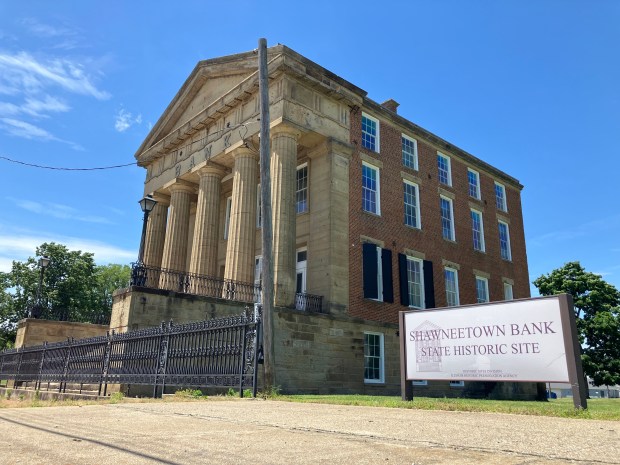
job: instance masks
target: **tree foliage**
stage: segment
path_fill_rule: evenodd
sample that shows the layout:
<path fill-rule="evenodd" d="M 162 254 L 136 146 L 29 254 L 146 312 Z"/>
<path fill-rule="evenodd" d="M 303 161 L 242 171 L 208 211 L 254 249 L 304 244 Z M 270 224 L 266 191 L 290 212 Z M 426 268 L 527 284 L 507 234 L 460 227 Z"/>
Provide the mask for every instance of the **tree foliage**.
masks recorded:
<path fill-rule="evenodd" d="M 40 295 L 37 299 L 41 271 L 38 265 L 38 258 L 32 256 L 23 262 L 13 261 L 11 271 L 6 273 L 0 272 L 0 347 L 8 345 L 14 340 L 17 322 L 31 313 L 45 319 L 91 322 L 105 321 L 112 311 L 112 294 L 115 289 L 127 286 L 130 275 L 130 268 L 125 265 L 110 265 L 96 266 L 92 252 L 71 251 L 64 245 L 51 242 L 43 244 L 36 249 L 36 257 L 46 256 L 51 259 L 50 265 L 44 270 Z"/>
<path fill-rule="evenodd" d="M 582 348 L 582 361 L 585 374 L 591 378 L 596 385 L 611 385 L 620 384 L 620 292 L 612 285 L 603 280 L 601 276 L 588 272 L 577 262 L 570 262 L 546 275 L 542 275 L 533 282 L 542 296 L 565 293 L 572 294 L 575 310 L 577 327 Z"/>

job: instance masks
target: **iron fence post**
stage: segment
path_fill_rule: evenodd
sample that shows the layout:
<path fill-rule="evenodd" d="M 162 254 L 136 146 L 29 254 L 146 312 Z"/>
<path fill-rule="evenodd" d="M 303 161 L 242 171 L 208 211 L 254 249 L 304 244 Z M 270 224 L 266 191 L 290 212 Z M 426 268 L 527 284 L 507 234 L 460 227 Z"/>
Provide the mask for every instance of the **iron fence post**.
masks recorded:
<path fill-rule="evenodd" d="M 108 340 L 104 352 L 102 369 L 102 373 L 100 377 L 99 387 L 98 392 L 98 396 L 101 396 L 102 385 L 104 389 L 103 395 L 106 396 L 107 394 L 107 378 L 109 366 L 111 350 L 112 346 L 112 337 L 114 334 L 113 330 L 111 335 L 109 331 L 106 334 Z"/>
<path fill-rule="evenodd" d="M 47 346 L 47 341 L 45 341 L 43 345 L 41 360 L 39 365 L 39 369 L 36 382 L 35 383 L 35 390 L 40 389 L 42 372 L 44 364 Z"/>
<path fill-rule="evenodd" d="M 261 309 L 260 305 L 255 305 L 254 321 L 255 325 L 254 329 L 255 333 L 254 348 L 253 374 L 252 389 L 253 397 L 255 398 L 257 394 L 258 374 L 259 352 L 260 344 L 260 340 L 262 336 L 261 331 Z"/>
<path fill-rule="evenodd" d="M 59 386 L 59 392 L 66 392 L 66 386 L 68 369 L 70 356 L 71 352 L 72 344 L 71 345 L 72 339 L 68 337 L 67 341 L 66 354 L 64 362 L 63 374 Z M 64 389 L 62 388 L 64 384 Z"/>

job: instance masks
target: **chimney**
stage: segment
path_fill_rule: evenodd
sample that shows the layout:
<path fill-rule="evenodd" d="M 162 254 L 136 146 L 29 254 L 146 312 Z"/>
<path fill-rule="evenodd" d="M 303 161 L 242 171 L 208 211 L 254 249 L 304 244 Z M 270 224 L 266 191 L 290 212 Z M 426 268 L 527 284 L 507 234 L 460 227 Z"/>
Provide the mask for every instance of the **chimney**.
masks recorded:
<path fill-rule="evenodd" d="M 383 107 L 395 113 L 397 113 L 397 109 L 399 105 L 399 103 L 392 99 L 390 99 L 380 104 L 383 106 Z"/>

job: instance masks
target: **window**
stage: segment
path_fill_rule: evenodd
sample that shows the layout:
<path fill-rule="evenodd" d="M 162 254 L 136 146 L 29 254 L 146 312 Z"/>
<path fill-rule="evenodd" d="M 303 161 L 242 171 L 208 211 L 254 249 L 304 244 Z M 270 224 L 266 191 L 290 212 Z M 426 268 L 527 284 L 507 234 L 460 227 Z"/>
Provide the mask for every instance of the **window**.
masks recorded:
<path fill-rule="evenodd" d="M 379 152 L 379 121 L 375 118 L 374 118 L 364 113 L 362 115 L 362 147 L 370 150 L 375 152 Z"/>
<path fill-rule="evenodd" d="M 227 240 L 228 238 L 230 222 L 231 212 L 232 200 L 232 196 L 227 198 L 226 203 L 225 221 L 224 230 L 224 240 Z"/>
<path fill-rule="evenodd" d="M 408 291 L 409 307 L 420 308 L 424 308 L 424 283 L 423 264 L 423 260 L 407 256 L 407 275 Z"/>
<path fill-rule="evenodd" d="M 384 335 L 381 333 L 364 332 L 364 383 L 384 383 Z"/>
<path fill-rule="evenodd" d="M 446 267 L 444 270 L 445 283 L 447 306 L 458 306 L 459 302 L 458 279 L 457 270 L 452 268 Z"/>
<path fill-rule="evenodd" d="M 513 300 L 513 285 L 510 283 L 505 282 L 504 285 L 504 300 Z"/>
<path fill-rule="evenodd" d="M 255 256 L 255 260 L 254 281 L 255 287 L 261 288 L 262 284 L 262 256 Z M 257 303 L 261 303 L 262 292 L 257 292 Z"/>
<path fill-rule="evenodd" d="M 501 211 L 507 211 L 506 197 L 505 186 L 499 183 L 495 182 L 496 205 L 497 209 Z"/>
<path fill-rule="evenodd" d="M 468 177 L 469 195 L 474 198 L 479 200 L 481 198 L 480 193 L 480 179 L 479 174 L 476 170 L 468 169 Z"/>
<path fill-rule="evenodd" d="M 440 183 L 448 186 L 452 186 L 451 173 L 451 167 L 450 158 L 440 153 L 437 154 L 438 170 L 438 178 Z"/>
<path fill-rule="evenodd" d="M 307 250 L 305 247 L 297 250 L 296 255 L 296 293 L 306 293 L 306 287 L 307 265 Z"/>
<path fill-rule="evenodd" d="M 483 225 L 482 213 L 476 210 L 472 209 L 471 212 L 472 228 L 473 246 L 474 250 L 484 252 L 485 250 L 484 234 Z"/>
<path fill-rule="evenodd" d="M 298 214 L 303 213 L 308 211 L 308 168 L 307 163 L 302 165 L 297 168 L 296 179 L 296 210 Z"/>
<path fill-rule="evenodd" d="M 450 381 L 450 387 L 464 387 L 464 381 L 460 380 L 462 381 Z"/>
<path fill-rule="evenodd" d="M 404 221 L 405 225 L 419 229 L 421 228 L 419 204 L 419 189 L 417 185 L 407 181 L 403 181 L 404 199 Z"/>
<path fill-rule="evenodd" d="M 362 194 L 363 210 L 380 216 L 380 184 L 379 169 L 367 163 L 363 163 L 362 170 Z"/>
<path fill-rule="evenodd" d="M 362 247 L 363 257 L 363 297 L 369 299 L 386 302 L 393 302 L 392 260 L 392 255 L 391 250 L 382 248 L 372 243 L 363 243 Z"/>
<path fill-rule="evenodd" d="M 428 381 L 426 380 L 412 380 L 412 385 L 415 386 L 426 386 L 428 383 Z"/>
<path fill-rule="evenodd" d="M 261 191 L 261 187 L 260 182 L 257 186 L 257 208 L 256 227 L 258 228 L 262 228 L 262 202 Z"/>
<path fill-rule="evenodd" d="M 498 221 L 500 247 L 501 258 L 510 261 L 511 259 L 510 241 L 509 232 L 509 228 L 508 224 L 501 221 Z"/>
<path fill-rule="evenodd" d="M 418 170 L 418 162 L 417 145 L 417 141 L 403 134 L 401 137 L 402 145 L 402 159 L 403 165 L 414 170 Z"/>
<path fill-rule="evenodd" d="M 476 276 L 476 291 L 477 303 L 483 303 L 489 301 L 488 280 L 487 278 Z"/>
<path fill-rule="evenodd" d="M 442 227 L 442 234 L 443 238 L 448 240 L 455 241 L 454 225 L 453 218 L 453 204 L 452 200 L 446 197 L 442 196 L 440 198 L 440 204 Z"/>

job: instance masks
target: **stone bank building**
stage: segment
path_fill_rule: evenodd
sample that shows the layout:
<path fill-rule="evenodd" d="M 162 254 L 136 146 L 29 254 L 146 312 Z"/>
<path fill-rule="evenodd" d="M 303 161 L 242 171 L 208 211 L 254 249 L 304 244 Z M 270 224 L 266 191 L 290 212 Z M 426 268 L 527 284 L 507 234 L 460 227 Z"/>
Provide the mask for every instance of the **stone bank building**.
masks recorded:
<path fill-rule="evenodd" d="M 360 88 L 283 45 L 268 48 L 271 155 L 271 192 L 274 238 L 274 331 L 276 383 L 283 391 L 317 393 L 342 392 L 399 394 L 400 390 L 398 311 L 439 307 L 530 297 L 520 194 L 522 185 L 514 178 L 399 115 L 397 101 L 375 102 Z M 152 195 L 158 202 L 148 219 L 144 252 L 147 274 L 142 283 L 116 293 L 111 326 L 121 331 L 155 325 L 164 320 L 186 322 L 235 313 L 256 300 L 261 278 L 261 207 L 260 203 L 258 55 L 253 51 L 199 62 L 135 154 L 139 165 L 145 169 L 144 195 Z M 495 383 L 432 382 L 416 381 L 417 393 L 451 395 L 509 392 Z M 528 396 L 526 388 L 511 386 L 510 396 Z"/>

